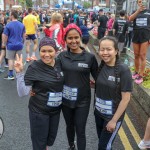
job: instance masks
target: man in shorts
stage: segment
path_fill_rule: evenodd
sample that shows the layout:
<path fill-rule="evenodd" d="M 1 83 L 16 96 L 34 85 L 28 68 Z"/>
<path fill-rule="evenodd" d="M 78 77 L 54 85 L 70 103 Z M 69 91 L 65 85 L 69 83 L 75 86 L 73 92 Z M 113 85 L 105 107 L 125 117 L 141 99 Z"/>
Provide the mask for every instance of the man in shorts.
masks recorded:
<path fill-rule="evenodd" d="M 26 56 L 27 54 L 26 59 L 27 63 L 28 62 L 32 60 L 37 60 L 36 56 L 35 55 L 36 49 L 37 51 L 38 41 L 36 35 L 36 34 L 38 27 L 37 23 L 37 19 L 32 13 L 32 8 L 29 8 L 28 10 L 28 14 L 25 18 L 24 16 L 23 23 L 24 24 L 26 31 Z M 30 41 L 32 40 L 34 44 L 33 49 L 32 55 L 30 58 Z"/>
<path fill-rule="evenodd" d="M 17 54 L 21 55 L 24 43 L 25 37 L 25 28 L 23 24 L 17 20 L 18 15 L 17 11 L 12 11 L 11 14 L 11 22 L 10 22 L 5 26 L 4 31 L 2 37 L 2 48 L 5 48 L 6 46 L 6 57 L 8 60 L 8 64 L 9 68 L 8 75 L 3 79 L 11 80 L 15 79 L 14 78 L 13 70 L 14 62 L 16 55 Z"/>

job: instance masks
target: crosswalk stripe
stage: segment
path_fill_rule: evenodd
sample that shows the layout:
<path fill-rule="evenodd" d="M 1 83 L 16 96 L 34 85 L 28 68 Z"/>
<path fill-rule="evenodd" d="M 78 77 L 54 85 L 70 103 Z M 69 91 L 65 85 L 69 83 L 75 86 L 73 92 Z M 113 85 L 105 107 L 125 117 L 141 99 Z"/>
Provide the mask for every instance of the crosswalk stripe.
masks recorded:
<path fill-rule="evenodd" d="M 123 128 L 121 126 L 118 133 L 120 137 L 120 138 L 125 149 L 126 150 L 133 150 L 133 149 L 127 137 Z"/>
<path fill-rule="evenodd" d="M 141 141 L 141 139 L 139 135 L 131 121 L 127 114 L 125 114 L 125 121 L 129 129 L 132 134 L 133 138 L 134 138 L 137 144 Z"/>

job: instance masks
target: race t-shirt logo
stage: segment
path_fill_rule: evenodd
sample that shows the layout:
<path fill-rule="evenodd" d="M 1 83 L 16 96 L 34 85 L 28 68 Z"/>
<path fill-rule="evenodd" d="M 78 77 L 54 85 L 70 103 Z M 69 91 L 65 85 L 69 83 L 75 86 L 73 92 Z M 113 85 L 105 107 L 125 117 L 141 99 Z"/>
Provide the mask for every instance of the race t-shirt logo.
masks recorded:
<path fill-rule="evenodd" d="M 82 63 L 78 63 L 78 67 L 87 68 L 88 68 L 88 64 Z"/>

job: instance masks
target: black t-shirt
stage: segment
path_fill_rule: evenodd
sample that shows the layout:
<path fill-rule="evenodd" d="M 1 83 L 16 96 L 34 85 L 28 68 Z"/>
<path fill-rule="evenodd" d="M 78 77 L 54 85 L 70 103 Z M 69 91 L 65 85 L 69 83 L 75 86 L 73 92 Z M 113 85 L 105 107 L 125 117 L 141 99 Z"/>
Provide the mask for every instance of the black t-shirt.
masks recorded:
<path fill-rule="evenodd" d="M 60 54 L 58 57 L 60 60 L 61 65 L 64 75 L 65 79 L 63 93 L 63 104 L 71 108 L 79 107 L 83 107 L 89 105 L 90 105 L 91 96 L 90 81 L 90 72 L 95 80 L 96 78 L 97 71 L 98 65 L 96 59 L 94 55 L 83 50 L 83 52 L 79 54 L 76 54 L 69 51 L 65 51 L 61 53 Z"/>
<path fill-rule="evenodd" d="M 108 19 L 107 16 L 103 15 L 101 16 L 99 16 L 98 21 L 100 24 L 101 25 L 97 27 L 101 28 L 107 28 L 107 23 Z"/>
<path fill-rule="evenodd" d="M 3 24 L 0 23 L 0 47 L 1 49 L 2 39 L 2 35 L 4 27 Z"/>
<path fill-rule="evenodd" d="M 125 40 L 125 35 L 128 30 L 128 26 L 129 24 L 126 20 L 119 18 L 121 19 L 116 20 L 114 23 L 113 30 L 114 28 L 116 32 L 115 35 L 117 38 L 119 42 L 124 42 Z"/>
<path fill-rule="evenodd" d="M 57 113 L 60 111 L 62 99 L 62 95 L 63 85 L 64 81 L 63 72 L 62 72 L 58 62 L 56 60 L 55 66 L 53 67 L 47 65 L 40 60 L 33 62 L 28 68 L 24 78 L 26 87 L 27 86 L 32 86 L 32 90 L 35 92 L 35 96 L 30 97 L 29 104 L 29 109 L 38 113 L 49 114 L 47 115 Z"/>
<path fill-rule="evenodd" d="M 142 29 L 146 30 L 150 30 L 150 9 L 147 9 L 141 12 L 137 15 L 136 19 L 134 19 L 133 24 L 133 29 L 136 30 L 144 30 Z"/>
<path fill-rule="evenodd" d="M 110 66 L 104 65 L 99 74 L 96 83 L 96 89 L 95 112 L 102 117 L 107 120 L 110 120 L 113 116 L 116 111 L 121 100 L 122 99 L 121 92 L 131 92 L 132 90 L 132 80 L 131 73 L 128 67 L 124 64 L 122 64 L 120 63 L 118 67 L 118 74 L 119 76 L 117 80 L 118 80 L 119 84 L 118 91 L 117 91 L 116 91 L 115 72 L 115 68 L 114 66 Z M 117 92 L 117 94 L 115 93 Z M 117 99 L 116 97 L 117 96 Z"/>

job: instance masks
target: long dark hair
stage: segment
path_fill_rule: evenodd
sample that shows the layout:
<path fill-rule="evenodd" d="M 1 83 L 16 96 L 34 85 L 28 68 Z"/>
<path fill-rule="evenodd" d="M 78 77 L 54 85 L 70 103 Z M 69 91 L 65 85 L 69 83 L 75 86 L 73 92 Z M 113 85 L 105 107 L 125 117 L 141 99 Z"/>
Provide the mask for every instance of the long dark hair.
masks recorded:
<path fill-rule="evenodd" d="M 117 51 L 116 59 L 114 69 L 115 77 L 116 91 L 115 89 L 116 93 L 116 99 L 118 102 L 118 95 L 119 91 L 118 93 L 119 89 L 119 54 L 118 43 L 116 38 L 111 36 L 105 36 L 107 37 L 103 37 L 99 42 L 99 48 L 100 50 L 100 45 L 102 41 L 107 40 L 109 40 L 113 42 L 115 50 Z M 105 64 L 105 63 L 102 59 L 101 62 L 98 68 L 98 71 L 97 78 L 101 70 Z"/>

